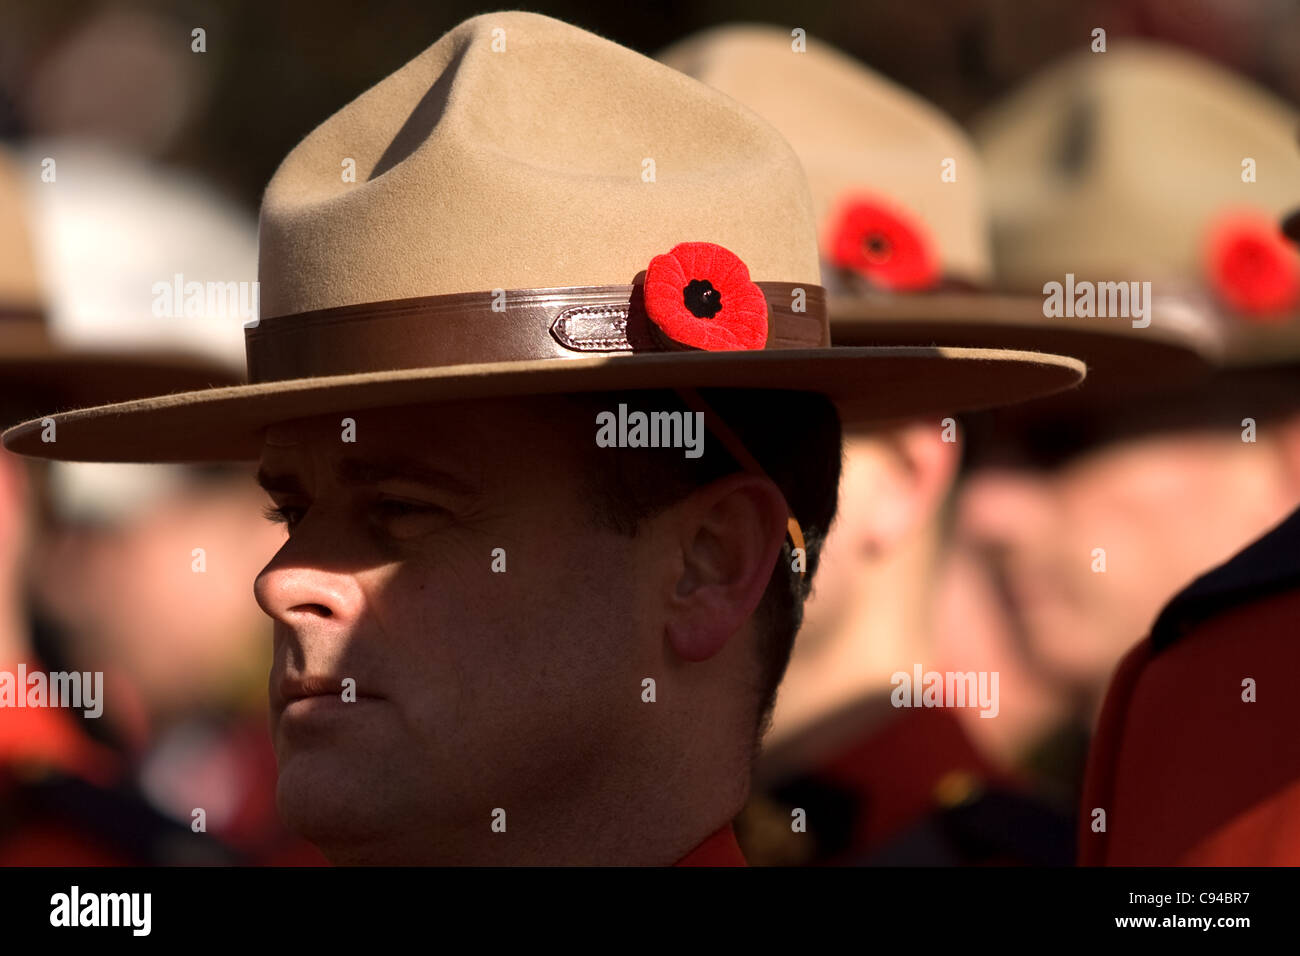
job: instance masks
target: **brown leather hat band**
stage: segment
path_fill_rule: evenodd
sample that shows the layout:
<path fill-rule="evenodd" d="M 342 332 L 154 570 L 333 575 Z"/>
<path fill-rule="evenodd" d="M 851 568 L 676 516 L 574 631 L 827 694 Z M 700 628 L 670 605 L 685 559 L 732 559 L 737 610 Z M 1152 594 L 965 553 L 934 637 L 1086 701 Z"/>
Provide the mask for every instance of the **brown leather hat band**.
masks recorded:
<path fill-rule="evenodd" d="M 645 314 L 640 283 L 634 285 L 515 290 L 422 297 L 334 308 L 265 319 L 245 331 L 249 381 L 253 383 L 399 369 L 542 359 L 566 359 L 584 355 L 672 351 L 681 348 L 664 337 Z M 766 349 L 819 348 L 830 344 L 825 292 L 819 285 L 758 281 L 770 308 Z"/>

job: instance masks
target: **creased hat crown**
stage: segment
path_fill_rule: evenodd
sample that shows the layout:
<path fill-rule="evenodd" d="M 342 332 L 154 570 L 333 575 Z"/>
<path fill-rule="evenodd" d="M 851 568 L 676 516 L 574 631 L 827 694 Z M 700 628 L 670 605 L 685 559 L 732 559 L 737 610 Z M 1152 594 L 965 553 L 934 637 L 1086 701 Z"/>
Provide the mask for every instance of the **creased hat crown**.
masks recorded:
<path fill-rule="evenodd" d="M 846 201 L 865 196 L 882 199 L 919 223 L 932 243 L 943 274 L 977 284 L 987 281 L 993 268 L 981 192 L 981 175 L 975 148 L 955 122 L 922 98 L 813 37 L 799 50 L 789 32 L 761 25 L 733 25 L 703 31 L 659 53 L 659 59 L 731 96 L 769 121 L 792 144 L 808 176 L 815 209 L 825 239 L 827 221 Z M 947 161 L 954 176 L 941 178 Z"/>
<path fill-rule="evenodd" d="M 410 297 L 479 291 L 630 283 L 654 256 L 685 240 L 715 242 L 740 256 L 755 281 L 818 282 L 816 231 L 806 182 L 793 151 L 769 124 L 707 86 L 610 41 L 541 15 L 508 11 L 471 18 L 322 124 L 289 154 L 267 187 L 261 212 L 259 269 L 265 317 Z M 355 163 L 355 182 L 346 181 L 349 164 Z"/>

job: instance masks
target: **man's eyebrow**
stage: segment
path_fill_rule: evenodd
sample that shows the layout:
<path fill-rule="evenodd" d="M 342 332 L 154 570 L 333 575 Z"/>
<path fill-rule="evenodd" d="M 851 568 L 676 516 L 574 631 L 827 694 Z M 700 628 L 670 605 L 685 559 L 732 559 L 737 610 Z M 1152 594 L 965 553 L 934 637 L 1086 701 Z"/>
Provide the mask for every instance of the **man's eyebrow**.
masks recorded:
<path fill-rule="evenodd" d="M 341 461 L 338 467 L 339 480 L 346 484 L 358 484 L 373 483 L 390 480 L 404 480 L 445 489 L 457 494 L 468 495 L 476 493 L 478 489 L 462 476 L 417 459 L 406 457 L 388 457 L 384 458 L 348 458 Z"/>

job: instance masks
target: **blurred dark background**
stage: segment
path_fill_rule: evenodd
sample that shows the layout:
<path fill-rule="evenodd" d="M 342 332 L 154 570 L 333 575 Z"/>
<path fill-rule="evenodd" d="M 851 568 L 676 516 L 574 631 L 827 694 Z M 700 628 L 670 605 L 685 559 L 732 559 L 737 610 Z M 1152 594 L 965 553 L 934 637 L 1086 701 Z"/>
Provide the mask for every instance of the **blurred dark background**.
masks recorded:
<path fill-rule="evenodd" d="M 470 15 L 498 8 L 480 3 L 400 0 L 286 0 L 75 2 L 64 0 L 0 0 L 0 139 L 77 135 L 106 139 L 162 162 L 202 173 L 231 198 L 252 209 L 278 161 L 317 123 L 431 44 L 443 32 Z M 855 0 L 851 2 L 741 2 L 718 0 L 636 3 L 531 2 L 525 7 L 578 24 L 648 54 L 707 25 L 748 20 L 801 28 L 846 50 L 964 120 L 1047 63 L 1074 49 L 1087 49 L 1093 27 L 1105 27 L 1110 41 L 1127 35 L 1155 38 L 1198 51 L 1268 86 L 1295 103 L 1300 96 L 1300 1 L 1279 0 Z M 206 53 L 191 53 L 191 30 L 206 30 Z"/>

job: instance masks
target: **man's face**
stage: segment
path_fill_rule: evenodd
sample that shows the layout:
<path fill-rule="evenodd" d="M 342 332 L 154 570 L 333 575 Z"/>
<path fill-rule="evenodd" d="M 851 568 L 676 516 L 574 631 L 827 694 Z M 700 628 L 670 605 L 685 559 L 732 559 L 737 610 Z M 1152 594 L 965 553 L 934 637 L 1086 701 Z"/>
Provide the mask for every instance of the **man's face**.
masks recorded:
<path fill-rule="evenodd" d="M 274 621 L 274 661 L 270 679 L 273 736 L 279 763 L 278 805 L 286 821 L 337 861 L 465 859 L 494 837 L 490 827 L 495 807 L 507 810 L 509 831 L 531 826 L 530 816 L 610 774 L 615 755 L 636 749 L 640 679 L 658 663 L 657 621 L 635 587 L 645 543 L 594 527 L 581 443 L 593 443 L 594 428 L 560 398 L 371 411 L 355 414 L 355 442 L 343 441 L 342 415 L 276 426 L 267 433 L 259 475 L 289 525 L 289 538 L 255 583 L 258 601 Z M 356 703 L 342 702 L 345 678 L 355 681 Z"/>
<path fill-rule="evenodd" d="M 1100 445 L 1054 468 L 1037 470 L 991 465 L 977 468 L 966 481 L 959 497 L 958 536 L 961 543 L 977 547 L 987 559 L 1010 623 L 1030 660 L 1046 678 L 1083 688 L 1100 686 L 1122 653 L 1147 633 L 1161 605 L 1196 576 L 1225 559 L 1281 518 L 1289 505 L 1279 497 L 1272 472 L 1275 456 L 1262 444 L 1244 444 L 1236 434 L 1168 430 Z M 1104 549 L 1105 571 L 1093 550 Z"/>

